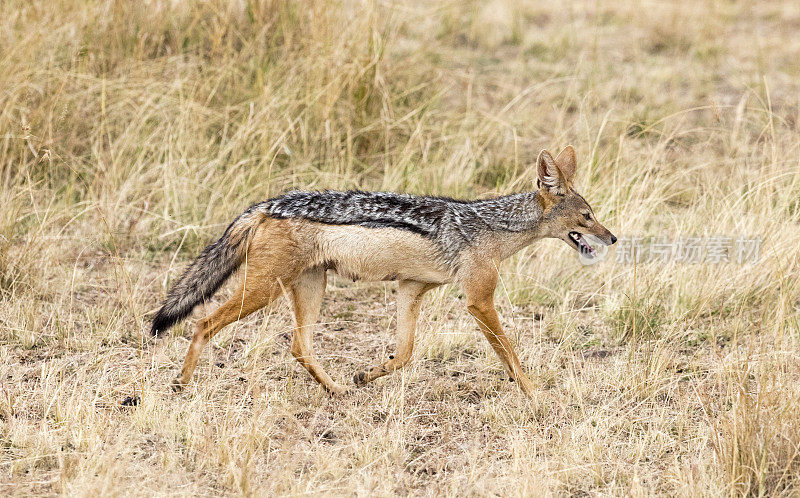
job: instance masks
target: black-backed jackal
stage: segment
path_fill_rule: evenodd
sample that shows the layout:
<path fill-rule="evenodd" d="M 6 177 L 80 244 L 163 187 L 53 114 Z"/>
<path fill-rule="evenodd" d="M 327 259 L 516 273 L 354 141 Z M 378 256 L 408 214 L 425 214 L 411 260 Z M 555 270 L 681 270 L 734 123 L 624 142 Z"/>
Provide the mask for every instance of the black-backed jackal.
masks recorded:
<path fill-rule="evenodd" d="M 416 323 L 423 294 L 440 285 L 452 282 L 463 288 L 469 310 L 512 378 L 529 395 L 534 386 L 525 374 L 512 345 L 502 329 L 493 301 L 500 262 L 540 238 L 559 238 L 591 258 L 595 250 L 582 235 L 591 234 L 610 246 L 617 238 L 596 220 L 590 205 L 572 188 L 576 164 L 574 148 L 568 146 L 555 159 L 545 150 L 538 157 L 538 190 L 484 200 L 468 201 L 436 197 L 354 191 L 291 192 L 252 206 L 232 222 L 220 239 L 206 248 L 179 278 L 152 322 L 152 332 L 157 335 L 187 316 L 196 305 L 209 298 L 241 266 L 246 264 L 239 287 L 231 298 L 210 315 L 198 321 L 180 374 L 172 384 L 177 390 L 189 383 L 202 349 L 209 340 L 225 326 L 260 309 L 286 293 L 292 300 L 296 324 L 290 352 L 326 390 L 338 394 L 345 390 L 328 375 L 313 353 L 312 328 L 317 321 L 326 285 L 326 274 L 329 269 L 347 278 L 373 281 L 398 280 L 397 348 L 395 354 L 381 364 L 355 374 L 354 381 L 360 386 L 407 365 L 413 350 Z"/>

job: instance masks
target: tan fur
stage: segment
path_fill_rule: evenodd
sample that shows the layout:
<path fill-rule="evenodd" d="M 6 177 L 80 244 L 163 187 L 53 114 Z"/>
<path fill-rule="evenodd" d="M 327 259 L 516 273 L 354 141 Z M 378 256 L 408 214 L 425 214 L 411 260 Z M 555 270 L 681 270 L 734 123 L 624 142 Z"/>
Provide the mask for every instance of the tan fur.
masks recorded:
<path fill-rule="evenodd" d="M 568 188 L 573 184 L 577 164 L 577 160 L 575 150 L 571 145 L 567 145 L 557 156 L 554 161 L 561 172 Z"/>
<path fill-rule="evenodd" d="M 385 280 L 412 280 L 431 283 L 444 283 L 450 281 L 451 277 L 445 265 L 437 261 L 437 251 L 433 243 L 419 235 L 402 230 L 387 228 L 376 229 L 357 226 L 326 225 L 303 222 L 314 234 L 316 241 L 314 259 L 317 264 L 326 264 L 339 275 L 354 280 L 378 281 Z"/>

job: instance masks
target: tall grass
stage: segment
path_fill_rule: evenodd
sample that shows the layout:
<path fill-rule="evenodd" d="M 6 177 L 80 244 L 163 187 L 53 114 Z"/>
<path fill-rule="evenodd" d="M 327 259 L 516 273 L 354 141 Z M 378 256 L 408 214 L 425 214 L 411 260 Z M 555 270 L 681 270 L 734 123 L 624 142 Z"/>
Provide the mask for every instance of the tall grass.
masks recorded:
<path fill-rule="evenodd" d="M 799 469 L 798 390 L 800 195 L 797 36 L 798 6 L 793 2 L 579 2 L 566 5 L 534 2 L 224 1 L 5 0 L 0 19 L 0 452 L 0 491 L 21 494 L 437 494 L 797 494 Z M 451 287 L 434 292 L 425 302 L 414 363 L 404 371 L 339 399 L 326 398 L 286 351 L 292 324 L 283 306 L 227 328 L 204 354 L 190 392 L 176 397 L 165 388 L 185 352 L 184 329 L 157 343 L 147 336 L 147 319 L 182 266 L 249 204 L 292 188 L 359 188 L 478 197 L 534 188 L 532 162 L 541 148 L 556 150 L 571 142 L 579 152 L 578 188 L 618 237 L 744 236 L 762 239 L 759 261 L 748 264 L 615 263 L 615 253 L 598 266 L 583 267 L 561 241 L 543 241 L 505 263 L 496 300 L 540 394 L 528 401 L 508 381 Z M 333 278 L 316 347 L 333 376 L 341 380 L 392 352 L 393 286 L 356 286 Z"/>

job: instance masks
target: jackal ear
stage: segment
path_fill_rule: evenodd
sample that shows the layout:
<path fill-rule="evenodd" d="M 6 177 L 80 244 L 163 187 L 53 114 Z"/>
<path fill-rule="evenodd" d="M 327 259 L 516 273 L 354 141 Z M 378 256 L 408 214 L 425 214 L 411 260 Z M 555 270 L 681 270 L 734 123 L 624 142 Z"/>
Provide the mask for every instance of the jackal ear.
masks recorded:
<path fill-rule="evenodd" d="M 542 150 L 539 155 L 537 162 L 538 177 L 537 182 L 538 187 L 556 195 L 562 195 L 566 193 L 567 186 L 563 175 L 552 156 L 547 150 Z"/>
<path fill-rule="evenodd" d="M 573 183 L 576 169 L 576 154 L 574 149 L 570 144 L 561 151 L 555 159 L 555 163 L 563 175 L 564 179 L 570 185 Z"/>

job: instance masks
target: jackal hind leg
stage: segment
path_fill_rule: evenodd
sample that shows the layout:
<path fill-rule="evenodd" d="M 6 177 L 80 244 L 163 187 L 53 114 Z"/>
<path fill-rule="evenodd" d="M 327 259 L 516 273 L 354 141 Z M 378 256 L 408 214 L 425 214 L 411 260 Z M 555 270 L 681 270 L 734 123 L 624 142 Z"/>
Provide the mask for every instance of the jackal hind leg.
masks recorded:
<path fill-rule="evenodd" d="M 197 364 L 200 354 L 207 343 L 225 326 L 247 316 L 267 305 L 277 296 L 260 294 L 240 287 L 231 298 L 210 315 L 198 321 L 195 326 L 195 330 L 179 376 L 172 382 L 173 391 L 179 391 L 189 383 Z"/>
<path fill-rule="evenodd" d="M 366 371 L 357 372 L 354 376 L 353 381 L 357 386 L 361 386 L 403 367 L 410 361 L 413 351 L 416 326 L 423 294 L 439 285 L 414 281 L 401 281 L 398 288 L 397 305 L 398 310 L 397 327 L 397 346 L 395 354 L 382 364 L 371 368 Z"/>
<path fill-rule="evenodd" d="M 259 230 L 249 248 L 249 256 L 240 269 L 242 275 L 240 284 L 233 296 L 210 315 L 198 321 L 180 373 L 172 383 L 173 391 L 179 391 L 189 383 L 197 364 L 199 356 L 206 344 L 224 327 L 270 304 L 283 294 L 287 288 L 302 270 L 303 258 L 295 253 L 292 241 L 286 238 L 274 227 L 265 227 Z"/>
<path fill-rule="evenodd" d="M 291 294 L 296 323 L 291 349 L 292 354 L 297 360 L 311 375 L 318 382 L 329 392 L 335 394 L 341 394 L 346 391 L 330 377 L 316 358 L 313 347 L 313 333 L 317 323 L 326 285 L 326 276 L 324 268 L 320 266 L 306 270 L 297 277 L 291 287 Z"/>

